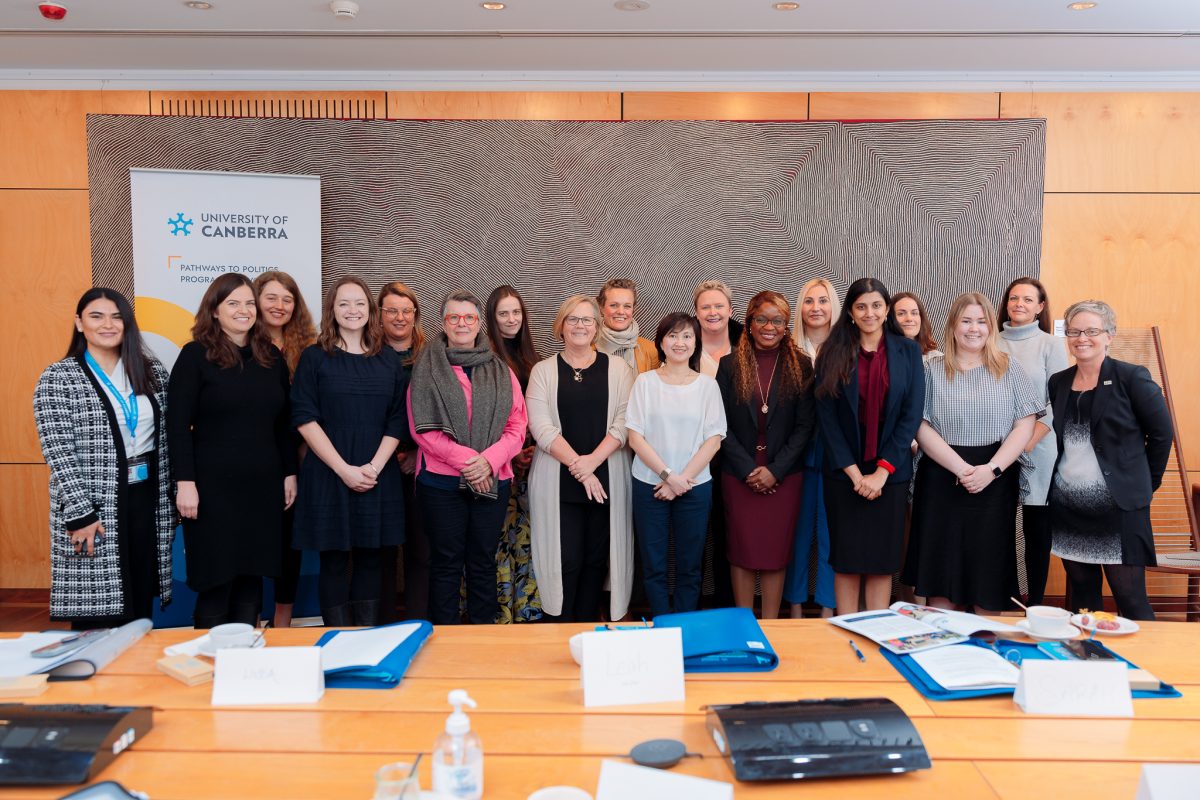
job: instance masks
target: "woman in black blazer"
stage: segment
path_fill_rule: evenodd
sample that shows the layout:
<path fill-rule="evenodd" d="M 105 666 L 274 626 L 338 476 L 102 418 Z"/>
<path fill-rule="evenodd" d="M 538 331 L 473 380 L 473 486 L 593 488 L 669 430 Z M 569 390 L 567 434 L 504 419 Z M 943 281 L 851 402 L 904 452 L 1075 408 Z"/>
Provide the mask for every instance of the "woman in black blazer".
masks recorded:
<path fill-rule="evenodd" d="M 1161 483 L 1174 435 L 1171 417 L 1161 390 L 1144 367 L 1109 358 L 1106 353 L 1116 329 L 1115 312 L 1102 301 L 1085 301 L 1073 304 L 1065 314 L 1066 338 L 1077 365 L 1052 375 L 1048 382 L 1059 453 L 1050 492 L 1052 552 L 1062 558 L 1071 588 L 1074 608 L 1102 609 L 1102 575 L 1108 579 L 1119 613 L 1131 619 L 1154 620 L 1145 587 L 1144 567 L 1156 565 L 1150 513 L 1151 496 Z"/>
<path fill-rule="evenodd" d="M 909 482 L 912 475 L 911 446 L 922 418 L 925 391 L 924 374 L 920 348 L 904 336 L 888 315 L 891 299 L 886 287 L 876 279 L 862 278 L 850 285 L 839 317 L 817 360 L 815 390 L 818 421 L 825 446 L 825 501 L 830 527 L 830 563 L 835 573 L 835 591 L 838 615 L 857 612 L 861 590 L 868 609 L 886 607 L 890 601 L 891 577 L 901 566 Z"/>
<path fill-rule="evenodd" d="M 727 546 L 735 605 L 753 608 L 756 572 L 761 578 L 763 618 L 777 618 L 803 492 L 803 452 L 811 436 L 814 423 L 811 390 L 812 363 L 789 335 L 790 306 L 784 296 L 767 290 L 754 296 L 747 307 L 746 330 L 731 353 L 720 360 L 716 379 L 722 395 L 728 429 L 721 447 L 721 490 L 725 506 Z"/>

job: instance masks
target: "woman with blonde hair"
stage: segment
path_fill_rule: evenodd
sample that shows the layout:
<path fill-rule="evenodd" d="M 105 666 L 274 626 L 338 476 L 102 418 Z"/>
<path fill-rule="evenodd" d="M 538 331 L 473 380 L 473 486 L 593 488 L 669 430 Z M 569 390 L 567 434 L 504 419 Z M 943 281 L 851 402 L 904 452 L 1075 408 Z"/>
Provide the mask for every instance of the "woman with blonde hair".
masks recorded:
<path fill-rule="evenodd" d="M 695 287 L 693 294 L 695 316 L 700 325 L 701 335 L 700 344 L 701 348 L 700 369 L 701 373 L 715 378 L 720 360 L 737 346 L 743 332 L 744 325 L 732 317 L 732 297 L 729 287 L 721 280 L 708 280 L 700 283 Z"/>
<path fill-rule="evenodd" d="M 926 362 L 923 418 L 916 437 L 923 452 L 915 481 L 912 526 L 902 580 L 935 607 L 975 609 L 980 613 L 997 613 L 1009 605 L 1009 598 L 1016 593 L 1015 522 L 1019 490 L 1019 458 L 1032 433 L 1034 418 L 1045 407 L 1023 369 L 997 346 L 997 318 L 991 302 L 980 293 L 961 294 L 951 305 L 943 335 L 944 356 Z"/>
<path fill-rule="evenodd" d="M 530 429 L 537 444 L 529 477 L 533 561 L 545 614 L 555 621 L 596 621 L 606 576 L 611 578 L 610 619 L 619 619 L 626 614 L 631 590 L 633 559 L 632 517 L 630 499 L 630 461 L 626 441 L 625 412 L 635 373 L 624 361 L 592 349 L 599 323 L 599 309 L 594 299 L 576 294 L 562 303 L 554 323 L 554 336 L 564 343 L 564 352 L 540 362 L 532 369 L 526 398 Z"/>
<path fill-rule="evenodd" d="M 729 431 L 722 442 L 721 481 L 734 600 L 739 607 L 753 608 L 756 574 L 761 582 L 763 619 L 778 617 L 803 491 L 803 455 L 814 430 L 811 363 L 788 333 L 790 310 L 786 298 L 776 292 L 764 291 L 751 298 L 746 313 L 748 331 L 731 354 L 722 359 L 717 376 Z"/>
<path fill-rule="evenodd" d="M 325 296 L 318 342 L 303 352 L 292 387 L 292 420 L 311 450 L 301 466 L 301 492 L 294 532 L 294 547 L 320 551 L 319 592 L 324 625 L 376 625 L 381 609 L 381 548 L 402 545 L 405 535 L 405 506 L 399 466 L 392 456 L 401 439 L 408 438 L 404 400 L 407 378 L 396 353 L 386 345 L 378 307 L 363 280 L 348 275 L 335 281 Z"/>
<path fill-rule="evenodd" d="M 830 536 L 824 500 L 824 482 L 823 471 L 824 447 L 820 436 L 813 436 L 804 458 L 804 485 L 801 509 L 796 526 L 792 562 L 787 573 L 784 596 L 791 606 L 791 617 L 802 617 L 802 604 L 810 598 L 809 589 L 813 583 L 812 597 L 828 617 L 836 604 L 833 571 L 829 564 Z M 815 278 L 806 282 L 797 296 L 796 307 L 797 324 L 793 328 L 792 335 L 795 342 L 814 364 L 840 313 L 838 296 L 831 282 L 823 278 Z M 810 565 L 814 562 L 816 575 L 810 577 Z"/>

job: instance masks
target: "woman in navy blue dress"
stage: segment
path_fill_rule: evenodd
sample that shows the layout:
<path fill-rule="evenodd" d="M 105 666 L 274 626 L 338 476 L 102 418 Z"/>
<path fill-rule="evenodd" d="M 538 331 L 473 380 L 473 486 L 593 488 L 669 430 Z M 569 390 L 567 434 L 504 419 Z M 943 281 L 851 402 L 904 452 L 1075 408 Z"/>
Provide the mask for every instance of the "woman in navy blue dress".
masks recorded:
<path fill-rule="evenodd" d="M 385 345 L 379 309 L 363 281 L 355 277 L 343 277 L 335 282 L 325 297 L 318 341 L 301 355 L 292 387 L 292 420 L 311 450 L 300 470 L 300 495 L 293 536 L 295 548 L 320 550 L 321 562 L 319 590 L 324 625 L 375 625 L 380 614 L 380 548 L 404 543 L 404 498 L 399 465 L 392 457 L 402 438 L 407 438 L 407 420 L 404 401 L 408 378 L 395 351 Z"/>

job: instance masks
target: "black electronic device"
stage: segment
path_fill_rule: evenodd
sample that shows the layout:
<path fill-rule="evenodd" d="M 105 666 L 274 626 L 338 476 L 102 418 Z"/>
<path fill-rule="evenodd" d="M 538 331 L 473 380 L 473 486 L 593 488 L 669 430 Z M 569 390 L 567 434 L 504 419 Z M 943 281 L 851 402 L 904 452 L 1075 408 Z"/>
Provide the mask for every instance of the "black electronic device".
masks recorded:
<path fill-rule="evenodd" d="M 0 704 L 0 785 L 59 784 L 82 783 L 94 778 L 120 753 L 152 729 L 154 711 L 149 707 L 124 707 L 66 704 L 46 705 Z"/>
<path fill-rule="evenodd" d="M 860 698 L 761 702 L 709 706 L 705 723 L 719 751 L 729 760 L 738 781 L 786 780 L 899 773 L 930 768 L 931 762 L 913 723 L 895 703 L 885 698 Z"/>

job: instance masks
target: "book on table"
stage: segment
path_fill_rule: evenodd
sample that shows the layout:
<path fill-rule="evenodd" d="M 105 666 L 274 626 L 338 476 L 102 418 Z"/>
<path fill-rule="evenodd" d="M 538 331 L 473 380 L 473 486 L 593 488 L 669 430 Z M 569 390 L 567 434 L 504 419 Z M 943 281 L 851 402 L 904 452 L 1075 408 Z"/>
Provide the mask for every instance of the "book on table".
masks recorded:
<path fill-rule="evenodd" d="M 874 641 L 891 652 L 902 655 L 965 642 L 974 634 L 983 632 L 992 633 L 1021 632 L 1017 626 L 1000 622 L 974 614 L 930 607 L 912 603 L 896 602 L 888 608 L 832 617 L 828 622 Z"/>

